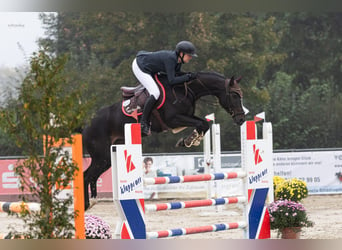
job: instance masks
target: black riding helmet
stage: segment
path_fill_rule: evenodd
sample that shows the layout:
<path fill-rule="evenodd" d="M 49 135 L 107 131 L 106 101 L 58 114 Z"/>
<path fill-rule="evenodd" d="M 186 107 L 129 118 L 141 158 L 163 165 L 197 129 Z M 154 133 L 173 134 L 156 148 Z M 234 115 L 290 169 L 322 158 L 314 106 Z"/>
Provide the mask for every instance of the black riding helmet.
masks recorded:
<path fill-rule="evenodd" d="M 176 49 L 175 50 L 178 56 L 179 55 L 181 51 L 182 52 L 186 54 L 188 54 L 194 57 L 197 57 L 196 50 L 195 46 L 190 42 L 188 41 L 181 41 L 176 45 Z M 182 63 L 184 63 L 183 59 L 184 55 L 181 57 Z"/>

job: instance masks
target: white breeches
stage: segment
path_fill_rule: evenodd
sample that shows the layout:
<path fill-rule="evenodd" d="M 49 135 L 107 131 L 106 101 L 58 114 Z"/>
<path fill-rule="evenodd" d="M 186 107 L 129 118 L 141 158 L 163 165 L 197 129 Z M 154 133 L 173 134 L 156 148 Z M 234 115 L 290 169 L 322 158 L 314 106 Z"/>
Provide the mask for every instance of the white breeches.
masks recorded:
<path fill-rule="evenodd" d="M 132 69 L 134 74 L 141 84 L 147 89 L 150 94 L 154 96 L 156 100 L 159 98 L 160 94 L 159 88 L 154 80 L 151 75 L 144 72 L 140 69 L 136 61 L 136 59 L 135 58 L 132 64 Z"/>

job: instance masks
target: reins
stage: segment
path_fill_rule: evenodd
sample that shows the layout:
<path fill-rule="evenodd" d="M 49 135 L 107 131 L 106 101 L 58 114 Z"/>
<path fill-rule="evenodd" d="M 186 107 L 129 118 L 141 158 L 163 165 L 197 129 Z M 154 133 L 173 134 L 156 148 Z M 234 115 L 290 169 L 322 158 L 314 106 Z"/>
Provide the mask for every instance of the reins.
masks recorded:
<path fill-rule="evenodd" d="M 172 92 L 175 98 L 175 100 L 173 104 L 184 101 L 188 96 L 190 94 L 194 97 L 196 96 L 194 92 L 190 87 L 193 81 L 197 80 L 198 83 L 212 95 L 213 95 L 212 90 L 211 90 L 201 81 L 202 80 L 198 78 L 194 80 L 189 82 L 186 82 L 181 86 L 184 87 L 184 95 L 180 100 L 177 96 L 177 92 L 176 94 L 175 88 L 180 86 L 176 86 L 172 88 Z M 224 85 L 225 89 L 225 93 L 228 99 L 229 107 L 229 111 L 233 118 L 241 113 L 234 114 L 234 112 L 231 108 L 232 104 L 231 103 L 230 93 L 233 93 L 231 92 L 238 94 L 242 99 L 242 91 L 240 87 L 233 86 L 231 87 L 230 88 L 229 83 L 230 79 L 226 78 L 225 78 L 224 82 L 225 81 Z"/>
<path fill-rule="evenodd" d="M 188 92 L 190 89 L 192 93 L 192 90 L 187 86 L 190 85 L 192 81 L 189 82 L 184 82 L 184 85 L 183 83 L 185 93 L 183 98 L 180 101 L 178 98 L 176 93 L 175 88 L 178 87 L 177 85 L 172 88 L 172 92 L 175 98 L 175 101 L 172 103 L 175 104 L 178 102 L 181 102 L 185 100 L 188 94 Z"/>

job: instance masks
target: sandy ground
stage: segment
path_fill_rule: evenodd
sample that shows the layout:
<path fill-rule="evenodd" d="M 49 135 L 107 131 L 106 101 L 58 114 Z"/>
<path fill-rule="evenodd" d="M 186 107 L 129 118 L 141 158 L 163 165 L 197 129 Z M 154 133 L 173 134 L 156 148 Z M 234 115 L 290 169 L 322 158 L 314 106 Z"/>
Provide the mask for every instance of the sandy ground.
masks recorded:
<path fill-rule="evenodd" d="M 242 210 L 239 204 L 232 204 L 218 207 L 193 208 L 154 212 L 146 212 L 145 217 L 147 227 L 147 231 L 156 231 L 184 227 L 204 226 L 219 223 L 235 222 L 243 220 Z M 308 228 L 304 228 L 301 234 L 301 239 L 342 239 L 341 230 L 342 232 L 342 211 L 341 207 L 342 201 L 342 195 L 311 195 L 302 202 L 307 209 L 309 217 L 315 223 L 314 227 Z M 118 219 L 118 216 L 113 202 L 106 200 L 99 200 L 97 204 L 85 213 L 99 216 L 109 224 L 111 228 L 114 238 L 114 233 Z M 242 239 L 244 235 L 243 229 L 235 229 L 226 231 L 187 235 L 177 237 L 177 239 Z M 17 227 L 22 225 L 20 220 L 9 216 L 5 213 L 0 213 L 0 234 L 4 234 L 9 231 L 7 226 L 11 225 Z M 172 200 L 145 200 L 146 204 L 160 203 L 165 202 L 169 202 Z M 277 232 L 272 230 L 270 237 L 274 239 L 278 238 Z M 175 239 L 174 237 L 168 239 Z"/>

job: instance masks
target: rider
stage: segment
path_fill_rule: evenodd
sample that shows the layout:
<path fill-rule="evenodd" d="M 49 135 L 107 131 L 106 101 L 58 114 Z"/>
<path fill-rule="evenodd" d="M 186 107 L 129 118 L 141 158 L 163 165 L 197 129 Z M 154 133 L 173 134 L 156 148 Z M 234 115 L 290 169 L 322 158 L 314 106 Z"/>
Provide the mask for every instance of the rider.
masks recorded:
<path fill-rule="evenodd" d="M 174 85 L 195 79 L 195 73 L 190 73 L 179 75 L 175 74 L 180 72 L 182 64 L 187 63 L 194 57 L 197 57 L 195 45 L 188 41 L 181 41 L 176 46 L 175 50 L 163 50 L 154 52 L 140 51 L 138 53 L 132 64 L 133 73 L 140 82 L 148 91 L 150 95 L 145 103 L 141 120 L 141 130 L 143 135 L 150 135 L 150 117 L 152 110 L 160 95 L 159 89 L 153 78 L 153 74 L 161 72 L 166 73 L 169 84 Z"/>

